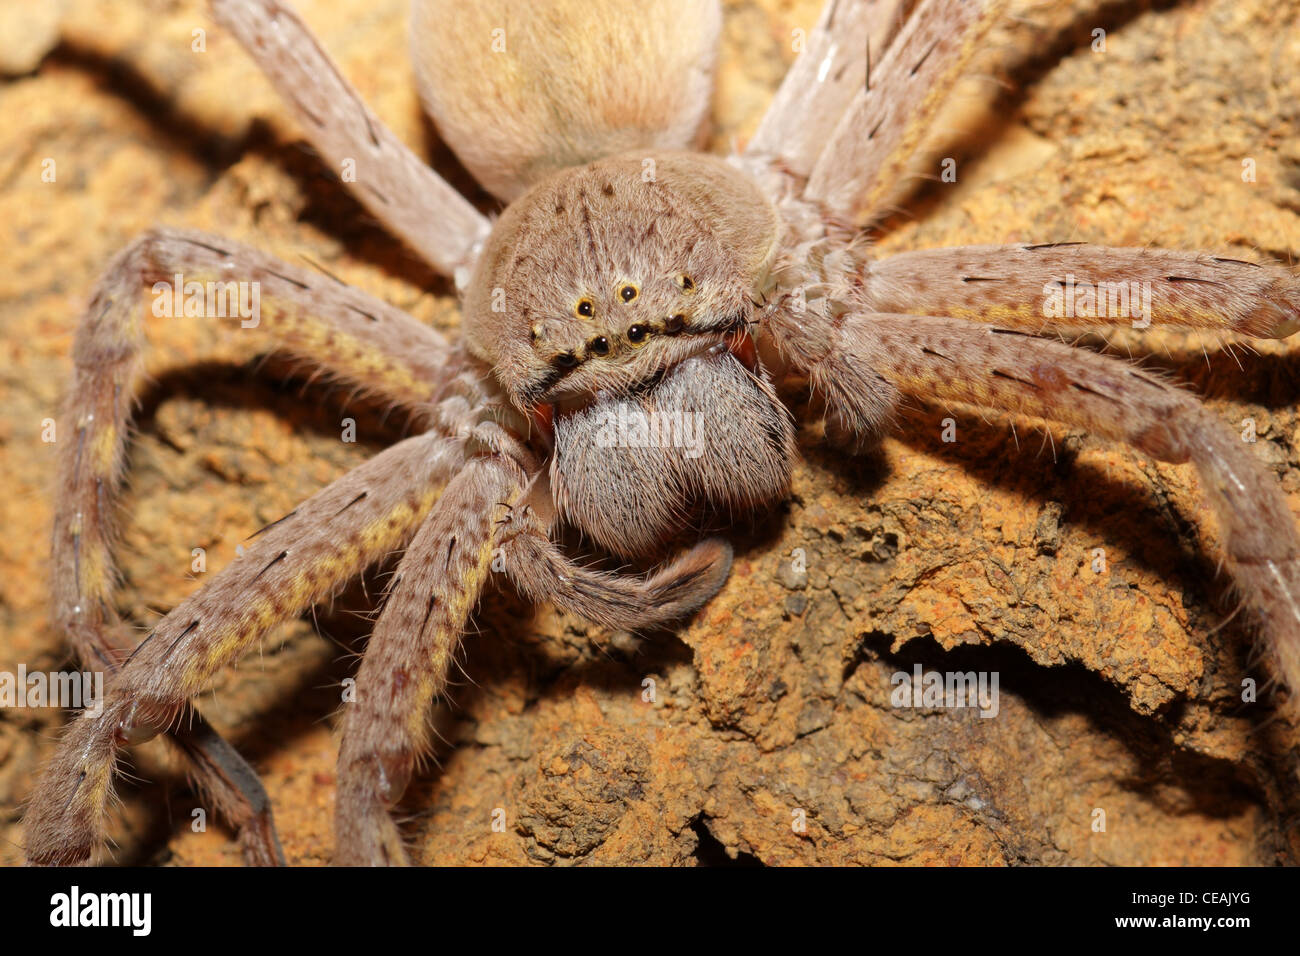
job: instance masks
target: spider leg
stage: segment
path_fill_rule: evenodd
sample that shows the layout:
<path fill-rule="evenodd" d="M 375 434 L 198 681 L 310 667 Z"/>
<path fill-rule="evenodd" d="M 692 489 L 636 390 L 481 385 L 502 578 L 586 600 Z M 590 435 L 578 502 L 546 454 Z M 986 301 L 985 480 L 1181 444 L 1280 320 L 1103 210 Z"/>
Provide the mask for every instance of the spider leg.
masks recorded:
<path fill-rule="evenodd" d="M 506 573 L 529 599 L 554 601 L 559 607 L 608 627 L 638 629 L 662 625 L 686 617 L 716 593 L 730 568 L 731 548 L 722 541 L 705 541 L 646 578 L 592 571 L 570 562 L 550 541 L 537 513 L 528 504 L 537 465 L 508 438 L 504 441 L 488 439 L 484 454 L 473 459 L 449 485 L 403 556 L 358 674 L 356 701 L 347 705 L 340 756 L 336 810 L 337 863 L 349 865 L 388 865 L 408 862 L 400 834 L 389 813 L 407 786 L 416 758 L 428 746 L 426 720 L 433 699 L 442 693 L 458 641 L 494 566 L 494 554 L 500 547 Z"/>
<path fill-rule="evenodd" d="M 863 275 L 866 302 L 871 311 L 945 315 L 1037 331 L 1050 328 L 1132 324 L 1139 328 L 1153 323 L 1241 333 L 1257 337 L 1283 338 L 1300 329 L 1300 279 L 1287 268 L 1204 254 L 1140 248 L 1116 248 L 1080 243 L 1048 243 L 1044 244 L 955 247 L 904 253 L 868 264 Z"/>
<path fill-rule="evenodd" d="M 880 217 L 903 184 L 907 166 L 988 29 L 1004 8 L 1005 0 L 922 0 L 885 52 L 878 69 L 873 67 L 870 88 L 855 91 L 850 105 L 827 140 L 809 176 L 804 198 L 819 203 L 827 213 L 861 223 Z"/>
<path fill-rule="evenodd" d="M 181 716 L 180 725 L 171 735 L 195 766 L 194 781 L 210 805 L 236 828 L 244 860 L 247 865 L 264 866 L 286 865 L 274 824 L 270 800 L 256 772 L 243 758 L 206 720 L 191 704 Z"/>
<path fill-rule="evenodd" d="M 120 253 L 101 278 L 77 330 L 74 348 L 74 375 L 64 420 L 73 423 L 75 439 L 62 443 L 59 471 L 59 498 L 53 535 L 55 621 L 66 631 L 83 662 L 97 659 L 111 669 L 123 655 L 106 634 L 112 618 L 111 498 L 121 480 L 132 400 L 145 379 L 170 365 L 185 365 L 216 349 L 208 337 L 220 326 L 216 320 L 193 325 L 202 348 L 191 353 L 163 355 L 148 349 L 137 306 L 141 282 L 156 281 L 170 285 L 175 274 L 191 281 L 240 279 L 258 287 L 265 302 L 254 328 L 245 328 L 237 315 L 227 321 L 228 337 L 256 350 L 276 345 L 342 379 L 405 406 L 424 407 L 463 379 L 453 351 L 437 333 L 383 302 L 327 278 L 290 266 L 246 247 L 201 233 L 159 229 L 141 236 Z"/>
<path fill-rule="evenodd" d="M 463 382 L 455 352 L 438 334 L 385 303 L 330 278 L 280 262 L 246 246 L 202 233 L 167 229 L 144 233 L 118 254 L 97 285 L 75 335 L 73 384 L 63 420 L 74 423 L 75 438 L 62 445 L 53 539 L 54 619 L 66 632 L 81 662 L 114 670 L 130 649 L 113 607 L 111 501 L 121 479 L 132 400 L 146 376 L 216 353 L 220 321 L 194 323 L 193 352 L 149 350 L 139 315 L 140 285 L 160 282 L 169 291 L 155 294 L 155 306 L 171 298 L 172 283 L 242 283 L 259 291 L 255 318 L 228 317 L 226 343 L 264 350 L 274 344 L 346 381 L 406 407 L 432 409 L 435 417 L 447 414 L 447 406 L 432 401 L 449 389 L 471 390 L 473 381 Z M 254 775 L 227 746 L 218 753 L 215 730 L 191 733 L 182 726 L 177 740 L 190 755 L 207 750 L 196 762 L 199 784 L 244 836 L 252 859 L 266 859 L 279 853 L 273 838 L 256 843 L 257 834 L 273 833 L 264 795 Z"/>
<path fill-rule="evenodd" d="M 365 567 L 403 545 L 435 500 L 437 486 L 462 464 L 464 442 L 430 432 L 402 441 L 362 464 L 259 533 L 247 551 L 169 613 L 108 679 L 100 714 L 89 711 L 71 723 L 37 787 L 26 819 L 27 855 L 32 863 L 65 865 L 85 861 L 102 838 L 102 826 L 118 749 L 173 727 L 189 712 L 188 700 L 208 687 L 215 673 L 239 658 L 273 626 L 318 602 Z"/>
<path fill-rule="evenodd" d="M 1261 619 L 1275 671 L 1291 688 L 1293 707 L 1300 687 L 1300 536 L 1279 484 L 1251 454 L 1247 445 L 1196 398 L 1123 361 L 1012 330 L 972 324 L 946 317 L 850 312 L 821 326 L 816 345 L 804 353 L 816 363 L 833 359 L 871 368 L 895 393 L 1025 415 L 1081 427 L 1112 440 L 1121 441 L 1160 461 L 1194 463 L 1225 536 L 1230 566 L 1240 593 Z M 868 427 L 876 413 L 875 402 L 842 390 L 831 399 L 850 423 Z"/>
<path fill-rule="evenodd" d="M 354 165 L 356 178 L 349 185 L 362 204 L 431 265 L 460 282 L 468 279 L 468 272 L 491 227 L 487 219 L 408 148 L 371 111 L 296 13 L 281 0 L 210 0 L 215 19 L 238 39 L 307 131 L 309 140 L 330 167 L 338 171 Z"/>
<path fill-rule="evenodd" d="M 719 539 L 706 539 L 645 577 L 598 571 L 578 565 L 561 552 L 529 509 L 508 533 L 503 543 L 506 574 L 525 596 L 535 603 L 548 602 L 569 613 L 613 629 L 642 630 L 663 626 L 688 616 L 717 593 L 729 573 L 732 557 L 731 545 Z"/>
<path fill-rule="evenodd" d="M 428 745 L 426 720 L 434 698 L 445 690 L 447 673 L 461 635 L 491 572 L 496 517 L 516 500 L 525 482 L 523 470 L 508 457 L 474 457 L 451 482 L 403 555 L 357 676 L 355 700 L 347 704 L 338 764 L 338 789 L 336 799 L 336 863 L 343 865 L 398 865 L 407 863 L 407 855 L 389 811 L 405 790 L 417 755 Z"/>
<path fill-rule="evenodd" d="M 905 5 L 903 0 L 829 0 L 796 60 L 787 73 L 745 151 L 747 156 L 764 159 L 805 180 L 858 90 L 865 88 L 872 65 L 877 64 L 901 25 Z"/>

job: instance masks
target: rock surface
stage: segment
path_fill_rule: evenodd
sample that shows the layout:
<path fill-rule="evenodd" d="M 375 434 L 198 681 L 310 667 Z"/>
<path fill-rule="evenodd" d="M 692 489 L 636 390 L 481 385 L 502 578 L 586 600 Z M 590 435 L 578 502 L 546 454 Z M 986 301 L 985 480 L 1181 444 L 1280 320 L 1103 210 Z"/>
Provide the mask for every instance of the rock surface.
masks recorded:
<path fill-rule="evenodd" d="M 424 863 L 1262 864 L 1295 858 L 1295 729 L 1273 716 L 1268 688 L 1217 568 L 1220 545 L 1188 467 L 1159 465 L 1079 433 L 919 405 L 879 447 L 855 459 L 825 448 L 812 424 L 801 435 L 804 457 L 785 508 L 736 529 L 737 564 L 724 591 L 681 632 L 639 641 L 494 593 L 464 646 L 463 677 L 434 719 L 447 743 L 401 804 L 413 852 Z M 41 442 L 42 421 L 57 416 L 74 326 L 98 271 L 133 234 L 160 222 L 232 235 L 293 261 L 303 255 L 434 325 L 454 331 L 458 319 L 448 287 L 372 223 L 313 155 L 265 82 L 197 0 L 67 0 L 57 44 L 34 71 L 0 84 L 0 239 L 7 266 L 1 271 L 0 460 L 8 485 L 0 509 L 0 671 L 57 669 L 68 657 L 48 618 L 48 544 L 55 445 Z M 944 245 L 1053 240 L 1211 249 L 1238 258 L 1300 256 L 1300 3 L 1222 0 L 1179 6 L 1018 1 L 1013 22 L 995 31 L 934 136 L 930 181 L 942 156 L 957 159 L 957 183 L 926 182 L 880 236 L 880 253 Z M 230 360 L 165 378 L 145 400 L 123 505 L 121 612 L 143 627 L 191 591 L 192 548 L 220 568 L 245 536 L 397 436 L 394 426 L 339 394 Z M 367 589 L 357 586 L 312 619 L 286 624 L 200 705 L 263 774 L 289 861 L 316 865 L 330 860 L 339 687 L 364 645 Z M 1256 445 L 1300 513 L 1300 349 L 1289 341 L 1233 345 L 1189 335 L 1113 333 L 1108 350 L 1141 357 L 1204 394 L 1226 423 L 1255 420 Z M 305 18 L 378 114 L 463 189 L 474 189 L 420 116 L 405 48 L 404 0 L 298 0 Z M 112 829 L 118 862 L 237 864 L 237 848 L 219 822 L 194 827 L 196 803 L 179 763 L 156 743 L 137 749 Z M 791 32 L 815 23 L 818 0 L 728 1 L 714 148 L 746 140 L 792 57 Z M 0 862 L 18 862 L 20 806 L 63 718 L 54 710 L 0 710 Z M 891 676 L 914 669 L 998 673 L 998 714 L 891 707 Z M 13 73 L 31 68 L 30 38 L 0 55 Z M 158 328 L 158 343 L 184 362 L 196 347 Z M 341 418 L 357 418 L 359 443 L 339 441 Z M 1241 703 L 1243 679 L 1262 686 L 1260 705 Z"/>

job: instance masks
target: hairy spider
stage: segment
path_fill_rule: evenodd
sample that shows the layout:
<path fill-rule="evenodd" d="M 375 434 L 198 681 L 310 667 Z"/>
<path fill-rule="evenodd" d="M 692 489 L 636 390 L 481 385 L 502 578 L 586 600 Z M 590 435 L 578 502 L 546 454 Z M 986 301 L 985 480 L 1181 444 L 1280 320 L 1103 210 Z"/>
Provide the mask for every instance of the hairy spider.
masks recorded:
<path fill-rule="evenodd" d="M 282 860 L 264 793 L 252 770 L 200 717 L 190 701 L 278 623 L 322 600 L 387 553 L 404 547 L 345 711 L 336 800 L 337 862 L 382 864 L 407 859 L 391 812 L 427 743 L 426 717 L 481 593 L 499 570 L 525 595 L 613 628 L 644 629 L 683 619 L 714 595 L 730 570 L 730 546 L 710 537 L 673 556 L 666 551 L 705 511 L 766 509 L 785 494 L 794 455 L 793 425 L 772 384 L 788 374 L 806 377 L 840 431 L 856 441 L 880 433 L 907 396 L 1073 424 L 1164 461 L 1195 463 L 1222 526 L 1230 569 L 1263 630 L 1277 676 L 1300 687 L 1300 543 L 1282 492 L 1238 439 L 1193 397 L 1134 365 L 1037 336 L 1059 328 L 1145 321 L 1281 338 L 1300 328 L 1300 284 L 1288 270 L 1206 254 L 1061 243 L 926 250 L 873 261 L 857 230 L 887 209 L 922 135 L 1002 6 L 997 0 L 922 0 L 904 17 L 905 3 L 831 1 L 747 149 L 725 160 L 694 152 L 708 103 L 720 14 L 710 0 L 654 3 L 416 1 L 413 40 L 423 98 L 441 133 L 467 168 L 508 207 L 492 224 L 396 140 L 356 96 L 294 13 L 277 0 L 211 0 L 216 16 L 248 49 L 331 163 L 358 162 L 357 199 L 463 290 L 464 342 L 453 343 L 378 299 L 216 236 L 169 229 L 144 234 L 109 265 L 78 328 L 70 409 L 77 437 L 63 449 L 54 537 L 56 619 L 83 658 L 111 672 L 101 709 L 70 724 L 27 812 L 27 857 L 45 865 L 86 861 L 99 843 L 120 748 L 168 732 L 191 755 L 198 783 L 237 828 L 250 863 Z M 109 502 L 120 480 L 131 405 L 145 367 L 137 290 L 180 274 L 188 281 L 253 282 L 262 302 L 255 333 L 320 370 L 414 411 L 427 430 L 381 453 L 258 533 L 248 552 L 175 608 L 135 647 L 120 646 L 112 618 Z M 637 575 L 591 569 L 570 559 L 552 539 L 564 527 L 653 570 Z M 1144 305 L 1065 314 L 1054 291 L 1067 283 L 1131 291 Z M 701 427 L 700 442 L 668 441 L 687 420 Z M 885 55 L 867 69 L 868 41 Z"/>

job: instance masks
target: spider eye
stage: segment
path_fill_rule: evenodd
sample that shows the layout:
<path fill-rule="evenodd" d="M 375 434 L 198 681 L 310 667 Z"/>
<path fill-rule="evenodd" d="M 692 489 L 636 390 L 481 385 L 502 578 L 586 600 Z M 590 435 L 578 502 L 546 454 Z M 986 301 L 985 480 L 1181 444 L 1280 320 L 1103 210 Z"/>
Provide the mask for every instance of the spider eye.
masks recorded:
<path fill-rule="evenodd" d="M 648 327 L 640 324 L 634 324 L 627 329 L 627 339 L 634 344 L 638 344 L 644 341 L 649 331 Z"/>
<path fill-rule="evenodd" d="M 670 335 L 674 335 L 680 332 L 684 326 L 685 316 L 679 313 L 673 315 L 666 320 L 665 325 L 665 332 Z"/>
<path fill-rule="evenodd" d="M 681 291 L 686 292 L 691 292 L 694 288 L 694 283 L 690 276 L 683 273 L 676 276 L 676 282 Z"/>
<path fill-rule="evenodd" d="M 566 352 L 555 355 L 554 363 L 557 367 L 564 368 L 573 368 L 577 363 L 577 358 L 573 352 Z"/>
<path fill-rule="evenodd" d="M 591 300 L 585 298 L 578 301 L 574 308 L 575 314 L 581 317 L 590 318 L 594 313 L 594 306 Z"/>
<path fill-rule="evenodd" d="M 594 354 L 602 356 L 607 355 L 610 350 L 610 345 L 607 338 L 602 335 L 591 340 L 588 344 L 588 349 Z"/>
<path fill-rule="evenodd" d="M 619 291 L 620 297 L 624 303 L 629 303 L 638 296 L 638 290 L 634 285 L 628 284 L 621 287 Z"/>

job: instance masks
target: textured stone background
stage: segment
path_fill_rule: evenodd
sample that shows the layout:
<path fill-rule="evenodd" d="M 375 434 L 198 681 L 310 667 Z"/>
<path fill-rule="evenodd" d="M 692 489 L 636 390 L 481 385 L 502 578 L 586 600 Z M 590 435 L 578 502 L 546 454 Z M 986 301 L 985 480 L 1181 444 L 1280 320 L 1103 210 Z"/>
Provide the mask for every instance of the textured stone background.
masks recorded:
<path fill-rule="evenodd" d="M 1252 668 L 1248 636 L 1217 573 L 1217 532 L 1196 498 L 1196 476 L 1062 429 L 1042 430 L 957 412 L 958 442 L 939 441 L 942 408 L 916 407 L 879 449 L 854 459 L 824 449 L 810 427 L 787 507 L 736 530 L 738 560 L 726 589 L 681 633 L 637 641 L 494 594 L 465 646 L 463 680 L 435 720 L 448 743 L 402 804 L 417 857 L 428 863 L 1272 863 L 1295 855 L 1294 730 L 1237 696 Z M 67 657 L 47 618 L 47 550 L 54 448 L 39 441 L 40 420 L 57 413 L 73 328 L 98 270 L 129 237 L 157 222 L 216 230 L 296 261 L 301 254 L 441 328 L 458 323 L 448 288 L 366 218 L 310 151 L 266 84 L 197 0 L 69 0 L 0 7 L 0 201 L 2 360 L 0 364 L 0 670 L 57 668 Z M 935 155 L 958 159 L 958 183 L 925 185 L 882 235 L 881 252 L 952 244 L 1061 240 L 1163 245 L 1293 261 L 1300 252 L 1300 3 L 1248 0 L 1146 5 L 1018 1 L 935 134 Z M 344 406 L 343 396 L 228 361 L 168 377 L 146 398 L 126 496 L 121 610 L 143 626 L 191 590 L 190 549 L 201 545 L 218 568 L 244 536 L 395 437 L 370 410 Z M 201 704 L 264 775 L 290 861 L 325 864 L 331 857 L 337 688 L 363 645 L 367 599 L 358 586 L 328 614 L 284 626 Z M 1227 423 L 1256 418 L 1262 455 L 1300 508 L 1300 346 L 1269 342 L 1229 355 L 1215 339 L 1133 332 L 1112 337 L 1111 351 L 1143 357 L 1205 393 Z M 299 0 L 298 8 L 380 116 L 457 183 L 472 189 L 420 116 L 405 48 L 404 0 Z M 119 862 L 237 863 L 235 846 L 219 825 L 191 832 L 194 799 L 176 762 L 156 743 L 137 749 L 113 828 Z M 814 24 L 819 0 L 727 2 L 724 60 L 715 109 L 717 149 L 750 134 L 791 58 L 791 30 Z M 0 710 L 0 861 L 18 861 L 20 806 L 63 718 L 50 710 Z M 926 668 L 999 671 L 1000 715 L 891 709 L 889 675 L 920 661 Z M 161 329 L 157 341 L 183 362 L 194 350 Z M 339 419 L 357 416 L 362 442 L 339 442 Z M 193 29 L 207 28 L 207 52 L 190 52 Z M 1090 50 L 1092 28 L 1107 30 L 1105 53 Z M 57 183 L 41 182 L 43 159 L 56 159 Z M 642 702 L 643 678 L 656 681 L 658 704 Z M 1258 181 L 1242 183 L 1242 159 L 1255 160 Z M 506 832 L 490 832 L 493 809 L 506 811 Z M 1092 549 L 1101 547 L 1109 570 L 1091 572 Z M 806 811 L 807 833 L 791 831 L 794 810 Z M 794 548 L 806 552 L 806 576 L 791 566 Z"/>

